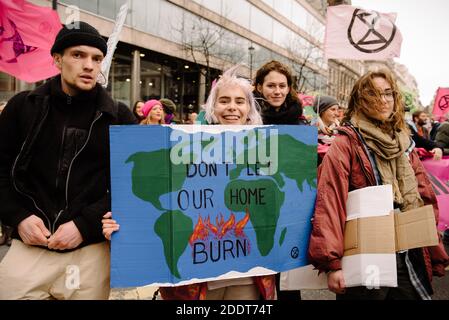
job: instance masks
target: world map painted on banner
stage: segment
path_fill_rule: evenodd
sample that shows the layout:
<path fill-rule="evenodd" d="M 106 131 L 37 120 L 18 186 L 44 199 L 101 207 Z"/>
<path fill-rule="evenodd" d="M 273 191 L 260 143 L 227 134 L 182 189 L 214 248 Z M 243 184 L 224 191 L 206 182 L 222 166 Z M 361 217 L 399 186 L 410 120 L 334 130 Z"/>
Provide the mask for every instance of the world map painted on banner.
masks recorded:
<path fill-rule="evenodd" d="M 316 129 L 293 126 L 279 126 L 255 130 L 255 139 L 248 139 L 248 130 L 233 132 L 232 136 L 240 147 L 236 148 L 232 163 L 202 163 L 197 159 L 204 158 L 204 152 L 217 153 L 217 145 L 225 145 L 226 132 L 217 132 L 204 138 L 201 132 L 191 133 L 183 140 L 169 142 L 168 137 L 177 136 L 176 127 L 129 126 L 111 128 L 112 205 L 114 217 L 121 226 L 120 232 L 113 236 L 111 276 L 111 285 L 117 287 L 125 287 L 156 283 L 176 283 L 193 279 L 213 278 L 231 271 L 246 272 L 258 266 L 277 271 L 287 270 L 305 264 L 310 230 L 310 222 L 316 190 Z M 271 146 L 274 136 L 271 132 L 276 132 L 276 138 L 279 148 L 275 173 L 267 175 L 274 166 L 248 162 L 248 155 L 259 150 L 261 146 Z M 175 164 L 169 159 L 175 148 L 187 162 Z M 115 144 L 121 149 L 126 146 L 127 151 L 115 153 Z M 236 164 L 236 159 L 244 159 L 243 163 Z"/>

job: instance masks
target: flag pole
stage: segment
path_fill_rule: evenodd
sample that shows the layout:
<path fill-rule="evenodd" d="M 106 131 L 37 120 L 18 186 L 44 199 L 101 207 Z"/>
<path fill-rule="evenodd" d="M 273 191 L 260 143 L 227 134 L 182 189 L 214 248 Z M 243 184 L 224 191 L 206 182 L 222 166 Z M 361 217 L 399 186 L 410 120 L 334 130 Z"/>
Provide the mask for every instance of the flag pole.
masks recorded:
<path fill-rule="evenodd" d="M 115 52 L 116 46 L 119 40 L 119 37 L 127 15 L 129 5 L 129 1 L 126 1 L 120 8 L 119 12 L 117 15 L 116 22 L 113 31 L 109 37 L 107 43 L 107 54 L 102 63 L 101 71 L 104 78 L 104 82 L 102 85 L 106 88 L 108 84 L 108 78 L 114 52 Z"/>

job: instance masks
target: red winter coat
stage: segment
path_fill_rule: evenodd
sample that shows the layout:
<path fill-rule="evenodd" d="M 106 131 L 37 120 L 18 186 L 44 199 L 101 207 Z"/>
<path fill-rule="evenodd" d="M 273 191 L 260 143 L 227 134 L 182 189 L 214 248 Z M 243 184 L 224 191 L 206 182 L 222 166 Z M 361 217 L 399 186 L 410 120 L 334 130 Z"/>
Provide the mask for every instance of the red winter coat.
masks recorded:
<path fill-rule="evenodd" d="M 374 172 L 364 147 L 356 132 L 351 127 L 339 127 L 340 134 L 333 142 L 318 170 L 318 188 L 312 232 L 309 247 L 309 261 L 318 269 L 324 272 L 341 269 L 341 261 L 344 251 L 344 232 L 346 217 L 346 203 L 348 192 L 369 186 L 376 186 Z M 425 204 L 433 205 L 436 220 L 438 225 L 438 212 L 437 201 L 429 180 L 416 152 L 414 150 L 409 156 L 410 162 L 415 173 L 418 184 L 418 190 Z M 438 246 L 422 248 L 429 280 L 431 281 L 432 275 L 443 276 L 445 266 L 449 265 L 449 257 L 445 251 L 440 238 L 440 242 Z"/>

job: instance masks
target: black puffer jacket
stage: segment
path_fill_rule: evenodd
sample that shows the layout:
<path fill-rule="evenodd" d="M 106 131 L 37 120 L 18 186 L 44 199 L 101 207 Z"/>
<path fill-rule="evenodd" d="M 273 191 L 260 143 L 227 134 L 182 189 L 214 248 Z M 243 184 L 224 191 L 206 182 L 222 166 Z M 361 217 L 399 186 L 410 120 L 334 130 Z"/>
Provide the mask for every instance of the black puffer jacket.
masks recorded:
<path fill-rule="evenodd" d="M 11 99 L 0 116 L 0 219 L 6 224 L 14 227 L 13 237 L 20 239 L 17 230 L 18 223 L 33 214 L 41 218 L 50 232 L 54 233 L 60 225 L 73 220 L 84 240 L 81 246 L 103 241 L 101 218 L 110 208 L 110 193 L 109 125 L 135 124 L 136 120 L 129 109 L 123 104 L 114 102 L 105 90 L 99 85 L 93 90 L 83 95 L 72 97 L 65 95 L 61 89 L 60 77 L 56 77 L 33 91 L 21 92 Z"/>

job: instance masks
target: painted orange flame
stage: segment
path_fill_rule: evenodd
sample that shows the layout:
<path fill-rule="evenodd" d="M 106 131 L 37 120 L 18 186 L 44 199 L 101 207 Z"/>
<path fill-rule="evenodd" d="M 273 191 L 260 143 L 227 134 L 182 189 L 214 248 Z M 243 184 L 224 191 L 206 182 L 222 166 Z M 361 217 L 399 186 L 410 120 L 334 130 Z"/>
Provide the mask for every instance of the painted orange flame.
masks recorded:
<path fill-rule="evenodd" d="M 197 240 L 202 240 L 204 241 L 210 237 L 210 234 L 213 234 L 216 238 L 221 239 L 231 232 L 234 231 L 235 236 L 240 237 L 244 237 L 244 228 L 249 220 L 250 216 L 248 210 L 246 210 L 246 214 L 243 219 L 242 219 L 236 223 L 235 215 L 231 212 L 230 218 L 226 221 L 221 213 L 215 218 L 216 225 L 210 222 L 210 215 L 203 221 L 200 214 L 197 223 L 191 236 L 189 240 L 191 246 Z"/>
<path fill-rule="evenodd" d="M 208 230 L 203 223 L 201 216 L 200 215 L 197 223 L 195 227 L 191 236 L 190 237 L 189 242 L 192 246 L 194 242 L 199 239 L 204 241 L 205 240 L 208 238 L 209 234 Z"/>
<path fill-rule="evenodd" d="M 235 217 L 233 213 L 232 212 L 228 221 L 222 225 L 220 234 L 219 235 L 219 239 L 223 238 L 227 233 L 233 229 L 235 222 Z"/>
<path fill-rule="evenodd" d="M 208 218 L 206 220 L 206 226 L 214 235 L 218 236 L 218 234 L 219 232 L 217 227 L 213 225 L 210 221 L 210 216 L 208 216 Z"/>

